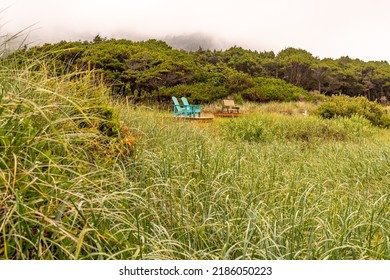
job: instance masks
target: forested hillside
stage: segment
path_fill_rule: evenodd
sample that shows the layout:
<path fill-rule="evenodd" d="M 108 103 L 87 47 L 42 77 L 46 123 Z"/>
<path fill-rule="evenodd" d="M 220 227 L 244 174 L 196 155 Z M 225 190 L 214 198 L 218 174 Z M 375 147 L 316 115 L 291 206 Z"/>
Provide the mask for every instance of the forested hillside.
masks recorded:
<path fill-rule="evenodd" d="M 134 101 L 153 100 L 162 102 L 170 100 L 171 95 L 186 95 L 191 101 L 202 102 L 210 102 L 233 95 L 236 99 L 264 102 L 271 101 L 288 101 L 314 98 L 309 92 L 315 92 L 327 95 L 340 94 L 351 96 L 365 96 L 369 99 L 384 102 L 390 99 L 390 64 L 385 61 L 375 61 L 365 62 L 361 60 L 344 57 L 337 59 L 321 59 L 302 49 L 288 48 L 278 53 L 246 50 L 236 46 L 226 50 L 208 50 L 200 49 L 194 52 L 174 49 L 163 41 L 153 40 L 138 42 L 102 38 L 97 35 L 93 41 L 77 42 L 61 42 L 54 44 L 48 44 L 14 52 L 13 59 L 22 53 L 24 57 L 44 57 L 58 61 L 57 74 L 90 68 L 96 69 L 107 84 L 111 86 L 114 93 L 131 97 Z"/>

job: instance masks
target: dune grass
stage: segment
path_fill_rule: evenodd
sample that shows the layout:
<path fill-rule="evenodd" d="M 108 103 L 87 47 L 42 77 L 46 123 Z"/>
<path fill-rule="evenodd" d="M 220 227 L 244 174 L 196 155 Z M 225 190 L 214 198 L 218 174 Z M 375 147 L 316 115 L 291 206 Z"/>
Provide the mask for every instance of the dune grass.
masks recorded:
<path fill-rule="evenodd" d="M 389 153 L 388 132 L 375 128 L 360 118 L 353 120 L 342 119 L 331 121 L 325 121 L 315 118 L 288 119 L 282 116 L 252 116 L 236 120 L 222 120 L 209 124 L 177 123 L 154 112 L 142 113 L 135 111 L 124 111 L 125 117 L 134 116 L 133 125 L 142 129 L 145 134 L 138 146 L 137 159 L 140 177 L 134 180 L 147 188 L 146 195 L 152 197 L 153 205 L 158 208 L 158 229 L 167 234 L 166 238 L 185 245 L 192 258 L 253 259 L 364 259 L 389 258 L 389 220 L 386 214 L 389 210 Z M 249 130 L 247 134 L 234 134 L 236 127 Z M 260 123 L 260 137 L 253 131 L 254 123 Z M 141 113 L 149 116 L 145 118 L 140 118 Z M 306 131 L 305 137 L 301 136 L 302 131 Z"/>
<path fill-rule="evenodd" d="M 1 65 L 0 90 L 0 259 L 390 259 L 389 221 L 390 153 L 389 130 L 376 128 L 362 118 L 326 120 L 301 115 L 302 104 L 271 105 L 260 113 L 254 108 L 252 113 L 237 119 L 217 119 L 210 123 L 190 123 L 174 120 L 169 113 L 143 107 L 131 107 L 110 102 L 107 90 L 91 71 L 53 76 L 44 64 L 34 62 L 20 68 Z M 275 114 L 281 107 L 290 114 Z"/>

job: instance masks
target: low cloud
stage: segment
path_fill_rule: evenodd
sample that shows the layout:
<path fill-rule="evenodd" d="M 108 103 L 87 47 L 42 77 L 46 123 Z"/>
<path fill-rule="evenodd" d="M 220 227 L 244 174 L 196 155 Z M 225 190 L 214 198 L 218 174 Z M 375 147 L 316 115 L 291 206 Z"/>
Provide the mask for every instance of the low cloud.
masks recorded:
<path fill-rule="evenodd" d="M 192 33 L 194 34 L 178 35 L 169 35 L 161 39 L 166 42 L 171 46 L 176 49 L 180 49 L 188 51 L 195 51 L 200 48 L 204 49 L 217 50 L 225 49 L 230 47 L 229 43 L 222 39 L 223 38 L 219 38 L 203 33 Z"/>

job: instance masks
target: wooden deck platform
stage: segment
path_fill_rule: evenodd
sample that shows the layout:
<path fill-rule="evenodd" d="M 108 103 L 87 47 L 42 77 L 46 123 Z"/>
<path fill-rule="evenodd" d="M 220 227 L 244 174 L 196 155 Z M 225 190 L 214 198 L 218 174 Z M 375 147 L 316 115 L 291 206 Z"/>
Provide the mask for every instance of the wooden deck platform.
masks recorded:
<path fill-rule="evenodd" d="M 226 113 L 218 112 L 220 113 L 215 113 L 213 114 L 215 118 L 216 117 L 238 117 L 242 116 L 242 113 Z"/>
<path fill-rule="evenodd" d="M 179 120 L 186 121 L 192 121 L 205 122 L 209 122 L 213 120 L 214 118 L 213 116 L 209 116 L 193 117 L 185 117 L 179 116 L 177 117 L 173 117 Z"/>

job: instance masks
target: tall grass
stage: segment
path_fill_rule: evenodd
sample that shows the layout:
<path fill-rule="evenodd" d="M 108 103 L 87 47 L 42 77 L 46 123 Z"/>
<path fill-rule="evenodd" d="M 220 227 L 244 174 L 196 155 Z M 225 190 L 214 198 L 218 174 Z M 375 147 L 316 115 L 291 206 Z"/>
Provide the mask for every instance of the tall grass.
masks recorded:
<path fill-rule="evenodd" d="M 290 120 L 301 127 L 302 123 L 314 124 L 314 137 L 311 142 L 293 137 L 294 132 L 278 139 L 279 134 L 275 134 L 270 141 L 236 138 L 232 139 L 224 134 L 216 123 L 203 125 L 177 123 L 156 113 L 141 113 L 146 117 L 140 118 L 137 111 L 121 112 L 129 119 L 134 116 L 132 124 L 142 129 L 145 134 L 137 152 L 138 176 L 134 180 L 146 187 L 145 195 L 151 198 L 152 207 L 159 213 L 158 220 L 153 222 L 169 241 L 184 245 L 191 258 L 234 259 L 378 259 L 389 258 L 389 220 L 386 214 L 389 210 L 389 144 L 387 140 L 382 141 L 380 135 L 389 132 L 374 129 L 362 120 L 336 120 L 334 124 L 326 121 L 303 118 Z M 317 126 L 339 126 L 335 139 L 326 129 L 325 141 L 321 141 Z M 273 123 L 269 122 L 266 127 L 282 125 L 286 119 L 282 117 Z M 287 124 L 282 130 L 295 130 Z M 229 121 L 239 123 L 253 120 Z M 373 138 L 367 131 L 378 136 Z M 251 130 L 249 122 L 245 128 Z M 306 125 L 309 135 L 311 127 Z"/>
<path fill-rule="evenodd" d="M 129 185 L 123 180 L 121 171 L 117 173 L 112 170 L 121 166 L 106 163 L 106 157 L 111 161 L 116 152 L 114 148 L 118 137 L 112 137 L 105 128 L 114 125 L 112 120 L 107 120 L 98 114 L 106 109 L 100 103 L 108 101 L 108 96 L 99 85 L 91 87 L 91 73 L 81 73 L 65 75 L 60 78 L 52 78 L 46 65 L 35 62 L 30 69 L 9 68 L 6 64 L 1 66 L 0 127 L 0 215 L 0 257 L 7 259 L 28 259 L 32 258 L 45 259 L 73 259 L 97 251 L 105 242 L 105 233 L 100 234 L 94 225 L 100 222 L 100 212 L 93 209 L 102 203 L 102 196 L 110 192 L 113 196 L 117 184 Z"/>
<path fill-rule="evenodd" d="M 112 105 L 107 90 L 90 71 L 53 77 L 49 67 L 39 62 L 30 62 L 21 68 L 1 64 L 0 88 L 0 259 L 390 259 L 389 225 L 390 147 L 388 130 L 374 128 L 361 119 L 320 120 L 314 117 L 290 117 L 271 114 L 263 115 L 254 114 L 235 120 L 216 120 L 212 123 L 201 124 L 178 121 L 171 118 L 169 113 L 140 107 L 128 107 L 120 104 Z"/>
<path fill-rule="evenodd" d="M 354 142 L 361 140 L 368 140 L 372 135 L 377 135 L 380 130 L 372 125 L 368 120 L 360 116 L 353 116 L 350 118 L 340 117 L 336 119 L 326 119 L 324 120 L 314 116 L 305 117 L 301 116 L 291 117 L 273 113 L 271 114 L 253 114 L 244 118 L 226 120 L 226 119 L 217 120 L 221 131 L 228 139 L 235 141 L 248 141 L 268 143 L 282 140 L 285 141 L 298 141 L 305 142 L 309 144 L 322 143 L 329 141 L 341 141 L 348 140 Z"/>

